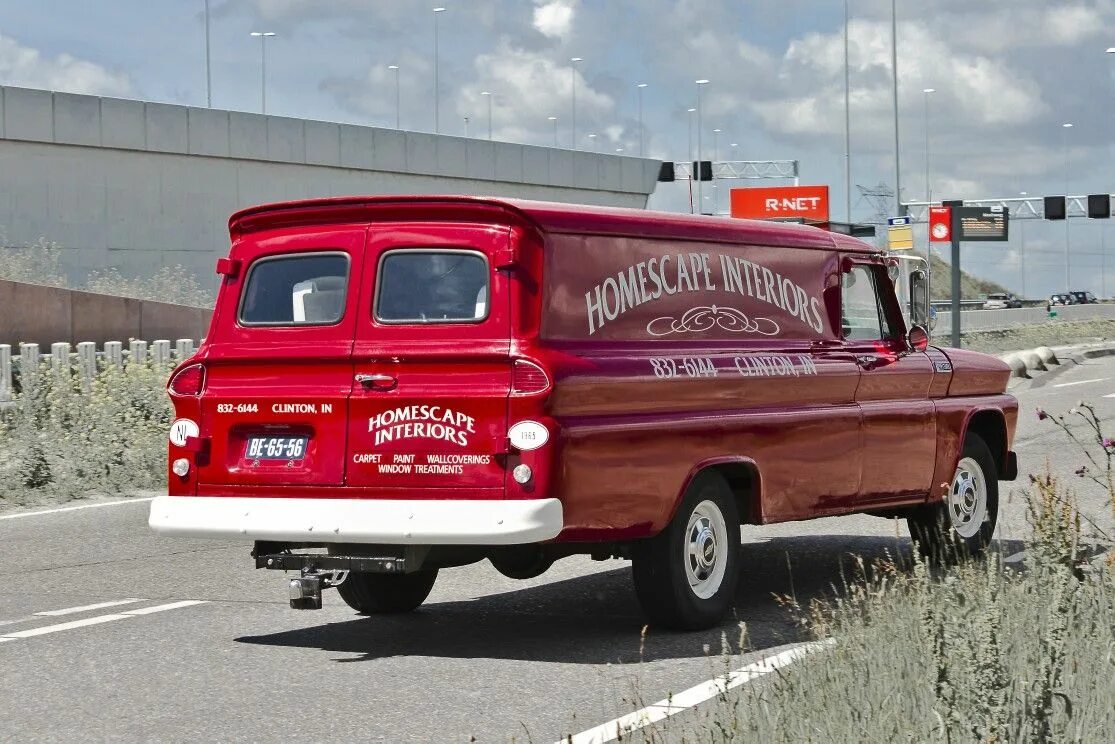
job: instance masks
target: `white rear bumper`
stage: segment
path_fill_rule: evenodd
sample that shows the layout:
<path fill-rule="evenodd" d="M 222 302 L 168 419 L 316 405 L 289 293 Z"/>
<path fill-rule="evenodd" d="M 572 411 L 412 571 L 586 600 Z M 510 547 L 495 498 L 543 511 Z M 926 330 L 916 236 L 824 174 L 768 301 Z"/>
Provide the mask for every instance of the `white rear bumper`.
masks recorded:
<path fill-rule="evenodd" d="M 514 500 L 392 500 L 160 496 L 152 500 L 148 525 L 157 533 L 170 536 L 228 538 L 298 542 L 456 545 L 505 545 L 538 542 L 556 537 L 563 528 L 563 508 L 558 499 Z"/>

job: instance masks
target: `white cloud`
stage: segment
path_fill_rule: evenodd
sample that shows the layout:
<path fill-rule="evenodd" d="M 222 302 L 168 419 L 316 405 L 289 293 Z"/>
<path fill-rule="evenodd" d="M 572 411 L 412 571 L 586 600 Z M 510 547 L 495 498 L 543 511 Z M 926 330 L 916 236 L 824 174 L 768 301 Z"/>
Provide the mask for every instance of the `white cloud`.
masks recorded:
<path fill-rule="evenodd" d="M 533 13 L 533 27 L 547 37 L 561 39 L 567 37 L 572 29 L 575 12 L 576 0 L 551 0 L 547 2 L 537 3 Z"/>
<path fill-rule="evenodd" d="M 45 57 L 38 50 L 21 44 L 12 38 L 0 34 L 0 78 L 6 85 L 54 90 L 74 93 L 126 97 L 134 96 L 136 92 L 130 77 L 125 74 L 113 72 L 102 66 L 64 53 L 52 58 Z"/>

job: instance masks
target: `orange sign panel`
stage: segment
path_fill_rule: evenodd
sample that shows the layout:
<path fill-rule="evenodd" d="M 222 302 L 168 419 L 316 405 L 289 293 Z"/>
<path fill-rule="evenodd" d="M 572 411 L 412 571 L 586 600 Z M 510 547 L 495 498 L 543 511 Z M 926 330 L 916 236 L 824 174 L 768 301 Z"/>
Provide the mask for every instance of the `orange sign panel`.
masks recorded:
<path fill-rule="evenodd" d="M 829 186 L 794 186 L 792 187 L 771 187 L 737 188 L 730 190 L 730 213 L 732 217 L 754 219 L 804 219 L 812 221 L 829 221 Z"/>

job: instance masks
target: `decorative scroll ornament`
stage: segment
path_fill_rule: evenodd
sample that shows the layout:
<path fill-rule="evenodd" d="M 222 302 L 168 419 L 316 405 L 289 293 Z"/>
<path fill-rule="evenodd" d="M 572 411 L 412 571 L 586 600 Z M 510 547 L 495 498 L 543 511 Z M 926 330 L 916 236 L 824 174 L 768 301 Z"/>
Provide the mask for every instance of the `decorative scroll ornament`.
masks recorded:
<path fill-rule="evenodd" d="M 649 322 L 646 327 L 648 334 L 658 337 L 679 333 L 701 333 L 717 328 L 732 333 L 753 334 L 772 336 L 780 333 L 780 327 L 775 321 L 768 318 L 752 318 L 739 310 L 731 307 L 719 307 L 714 305 L 690 308 L 678 319 L 668 316 L 656 318 Z"/>

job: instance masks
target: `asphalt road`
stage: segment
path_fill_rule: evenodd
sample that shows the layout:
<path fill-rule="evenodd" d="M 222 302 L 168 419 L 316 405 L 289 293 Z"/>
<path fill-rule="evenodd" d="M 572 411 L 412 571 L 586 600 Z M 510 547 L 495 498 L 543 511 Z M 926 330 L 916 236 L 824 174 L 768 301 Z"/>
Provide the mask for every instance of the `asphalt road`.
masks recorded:
<path fill-rule="evenodd" d="M 738 639 L 736 620 L 706 634 L 640 633 L 643 624 L 625 563 L 567 559 L 540 578 L 522 583 L 503 578 L 486 563 L 443 572 L 427 605 L 409 616 L 367 619 L 356 616 L 334 595 L 327 594 L 325 610 L 288 610 L 282 573 L 252 570 L 246 544 L 155 537 L 146 530 L 147 503 L 139 503 L 0 520 L 0 739 L 13 741 L 156 740 L 264 741 L 291 738 L 342 741 L 552 741 L 599 724 L 724 672 L 720 634 Z M 867 517 L 851 517 L 747 529 L 742 547 L 745 571 L 737 593 L 736 617 L 746 623 L 752 651 L 731 661 L 735 668 L 800 637 L 773 595 L 793 593 L 802 601 L 829 591 L 857 554 L 869 558 L 909 550 L 904 524 Z M 1062 372 L 1035 387 L 1015 390 L 1023 406 L 1016 445 L 1023 474 L 1049 467 L 1078 486 L 1086 512 L 1111 515 L 1099 491 L 1071 474 L 1083 460 L 1049 422 L 1039 422 L 1033 410 L 1065 411 L 1081 399 L 1095 402 L 1106 420 L 1115 413 L 1114 359 L 1101 359 Z M 1025 532 L 1024 505 L 1007 494 L 1025 482 L 1003 485 L 1002 550 L 1016 553 Z M 59 614 L 61 610 L 108 602 L 122 603 Z"/>

